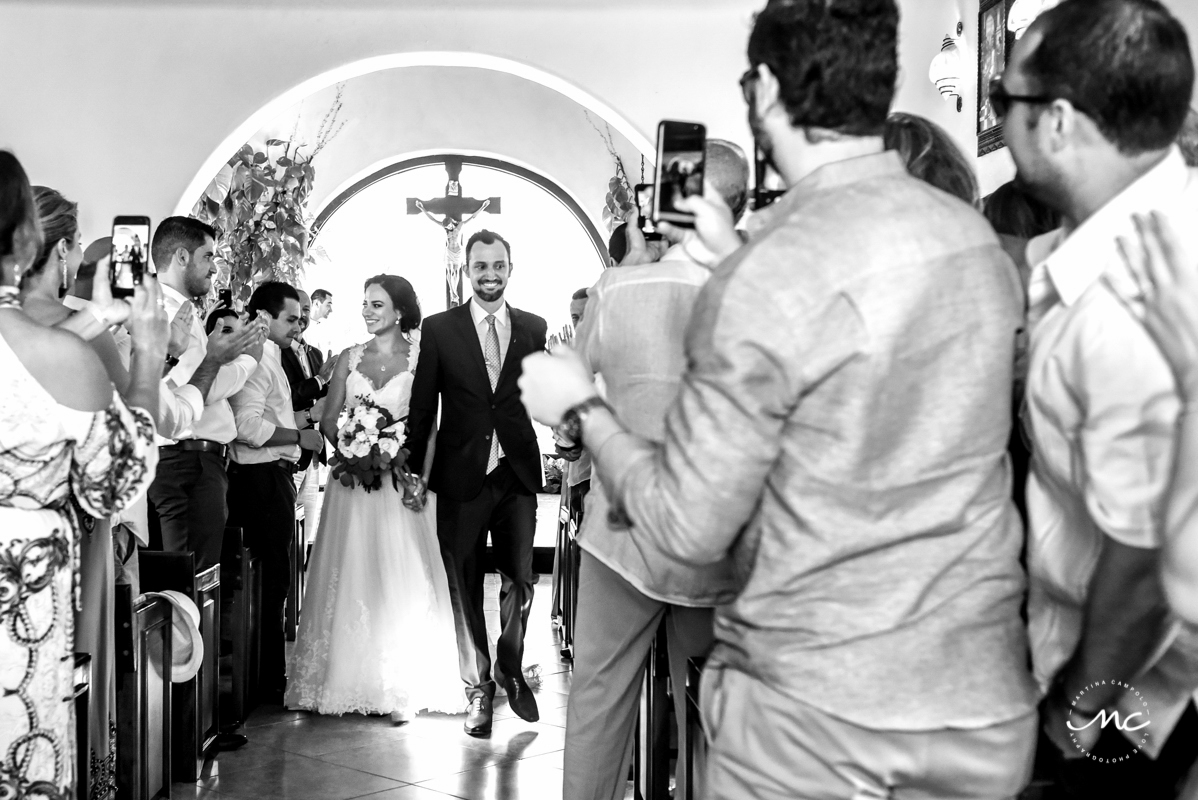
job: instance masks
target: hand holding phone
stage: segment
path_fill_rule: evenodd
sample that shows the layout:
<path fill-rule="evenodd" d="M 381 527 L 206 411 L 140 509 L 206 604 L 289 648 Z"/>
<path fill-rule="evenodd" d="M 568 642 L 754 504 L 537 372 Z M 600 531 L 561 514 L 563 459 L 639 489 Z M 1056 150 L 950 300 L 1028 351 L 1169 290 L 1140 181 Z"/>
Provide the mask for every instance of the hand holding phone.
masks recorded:
<path fill-rule="evenodd" d="M 690 228 L 694 223 L 694 215 L 679 207 L 678 203 L 688 197 L 702 195 L 704 178 L 706 129 L 702 124 L 669 120 L 659 123 L 657 145 L 657 167 L 655 173 L 652 221 L 656 224 L 663 221 Z"/>
<path fill-rule="evenodd" d="M 112 298 L 128 298 L 133 296 L 136 287 L 141 285 L 145 274 L 155 274 L 150 255 L 150 219 L 145 216 L 117 216 L 113 222 L 109 280 Z"/>

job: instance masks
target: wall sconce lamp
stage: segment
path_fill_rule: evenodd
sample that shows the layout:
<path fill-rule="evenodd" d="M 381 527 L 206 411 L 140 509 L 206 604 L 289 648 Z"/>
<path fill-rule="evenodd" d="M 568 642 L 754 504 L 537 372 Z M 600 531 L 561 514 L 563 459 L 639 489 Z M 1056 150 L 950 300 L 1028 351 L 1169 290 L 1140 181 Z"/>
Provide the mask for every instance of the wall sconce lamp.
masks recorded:
<path fill-rule="evenodd" d="M 1035 19 L 1043 12 L 1057 5 L 1061 0 L 1016 0 L 1008 13 L 1008 30 L 1014 34 L 1016 39 L 1020 38 Z"/>
<path fill-rule="evenodd" d="M 963 104 L 960 88 L 963 79 L 964 67 L 961 50 L 957 43 L 963 32 L 963 23 L 959 21 L 956 28 L 956 38 L 946 35 L 941 46 L 941 52 L 932 60 L 929 71 L 929 79 L 937 88 L 943 98 L 951 102 L 951 98 L 956 98 L 956 111 L 961 112 Z"/>

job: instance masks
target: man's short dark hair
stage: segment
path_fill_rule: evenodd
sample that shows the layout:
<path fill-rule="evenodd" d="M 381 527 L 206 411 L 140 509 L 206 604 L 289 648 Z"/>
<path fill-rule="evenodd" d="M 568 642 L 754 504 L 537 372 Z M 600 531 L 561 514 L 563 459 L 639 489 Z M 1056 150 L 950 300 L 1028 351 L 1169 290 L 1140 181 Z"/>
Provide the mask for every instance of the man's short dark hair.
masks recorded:
<path fill-rule="evenodd" d="M 497 241 L 504 245 L 509 263 L 511 262 L 511 249 L 510 245 L 500 234 L 483 229 L 473 234 L 468 240 L 464 251 L 466 264 L 469 264 L 471 249 L 476 242 L 480 242 L 487 246 L 493 244 Z"/>
<path fill-rule="evenodd" d="M 1188 111 L 1194 83 L 1194 67 L 1185 28 L 1158 0 L 1067 0 L 1037 18 L 1036 27 L 1043 35 L 1024 67 L 1036 93 L 1066 99 L 1093 120 L 1104 137 L 1127 156 L 1165 148 L 1176 140 Z"/>
<path fill-rule="evenodd" d="M 205 243 L 206 238 L 216 239 L 216 231 L 209 225 L 191 217 L 173 216 L 165 219 L 160 222 L 152 238 L 151 255 L 155 266 L 159 271 L 168 268 L 176 249 L 185 248 L 190 254 Z"/>
<path fill-rule="evenodd" d="M 313 302 L 322 302 L 333 297 L 332 293 L 330 291 L 323 289 L 316 289 L 311 294 L 311 298 Z"/>
<path fill-rule="evenodd" d="M 251 319 L 261 310 L 267 311 L 271 317 L 276 319 L 284 308 L 286 299 L 293 299 L 299 304 L 300 300 L 297 290 L 289 284 L 278 281 L 268 281 L 259 285 L 254 291 L 247 307 Z"/>
<path fill-rule="evenodd" d="M 571 300 L 584 300 L 588 298 L 588 288 L 581 288 L 574 292 L 572 296 Z"/>
<path fill-rule="evenodd" d="M 756 18 L 747 49 L 750 65 L 766 64 L 779 81 L 779 95 L 794 128 L 816 127 L 856 136 L 880 134 L 892 102 L 898 70 L 897 46 L 898 10 L 895 0 L 771 0 Z"/>
<path fill-rule="evenodd" d="M 238 318 L 238 313 L 234 310 L 226 307 L 222 307 L 214 310 L 209 314 L 205 322 L 205 330 L 208 335 L 211 335 L 220 320 L 227 317 Z"/>

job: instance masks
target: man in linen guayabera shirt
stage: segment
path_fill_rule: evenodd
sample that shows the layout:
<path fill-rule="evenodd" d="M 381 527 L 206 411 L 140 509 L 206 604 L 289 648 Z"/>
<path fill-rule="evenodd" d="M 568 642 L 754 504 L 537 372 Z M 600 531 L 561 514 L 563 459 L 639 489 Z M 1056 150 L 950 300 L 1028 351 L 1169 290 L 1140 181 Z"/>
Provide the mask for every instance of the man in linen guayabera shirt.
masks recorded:
<path fill-rule="evenodd" d="M 717 562 L 731 551 L 744 586 L 736 600 L 716 610 L 716 644 L 702 678 L 703 711 L 711 742 L 706 780 L 710 797 L 1009 797 L 1028 782 L 1036 736 L 1035 690 L 1026 666 L 1026 634 L 1018 612 L 1025 582 L 1019 563 L 1022 530 L 1011 498 L 1007 450 L 1013 348 L 1022 308 L 1016 273 L 986 221 L 970 206 L 908 175 L 896 154 L 884 152 L 881 133 L 894 92 L 898 11 L 893 0 L 849 3 L 794 0 L 769 4 L 756 18 L 749 44 L 750 70 L 742 80 L 756 137 L 790 189 L 765 215 L 756 237 L 717 267 L 698 300 L 685 340 L 689 366 L 658 446 L 629 433 L 609 411 L 591 404 L 596 392 L 584 366 L 572 352 L 527 358 L 522 386 L 529 409 L 542 423 L 559 424 L 568 409 L 579 418 L 600 479 L 633 522 L 630 534 L 696 565 Z M 709 229 L 714 208 L 692 199 L 700 233 Z"/>
<path fill-rule="evenodd" d="M 1036 679 L 1047 693 L 1043 729 L 1067 759 L 1062 778 L 1081 796 L 1172 796 L 1172 786 L 1194 759 L 1198 722 L 1189 697 L 1198 685 L 1198 637 L 1176 634 L 1157 574 L 1161 542 L 1159 505 L 1170 476 L 1179 403 L 1170 369 L 1149 337 L 1100 276 L 1121 277 L 1117 237 L 1133 237 L 1132 213 L 1159 210 L 1172 219 L 1191 253 L 1198 253 L 1198 173 L 1186 168 L 1174 142 L 1188 109 L 1195 74 L 1184 28 L 1156 0 L 1070 0 L 1040 17 L 1018 42 L 995 96 L 1006 115 L 1004 130 L 1023 185 L 1063 215 L 1065 227 L 1030 242 L 1029 316 L 1031 340 L 1025 424 L 1033 443 L 1033 466 L 1029 484 L 1029 632 Z M 1118 711 L 1123 717 L 1140 711 L 1123 737 L 1116 726 L 1086 725 L 1101 711 Z M 1110 764 L 1138 748 L 1146 753 Z"/>
<path fill-rule="evenodd" d="M 667 619 L 667 648 L 676 701 L 680 753 L 685 748 L 687 735 L 681 690 L 685 685 L 688 658 L 706 655 L 713 639 L 713 606 L 735 597 L 733 574 L 726 560 L 699 568 L 660 551 L 650 543 L 629 537 L 623 526 L 611 523 L 607 496 L 600 480 L 589 497 L 578 540 L 581 548 L 575 664 L 567 711 L 564 796 L 576 800 L 622 800 L 625 792 L 645 663 L 661 619 Z M 707 259 L 694 231 L 688 231 L 654 263 L 606 270 L 590 291 L 586 316 L 577 333 L 575 347 L 592 372 L 601 373 L 612 408 L 635 433 L 657 443 L 663 440 L 665 415 L 675 397 L 685 367 L 684 336 L 696 299 L 711 273 L 696 257 Z M 727 141 L 707 140 L 705 177 L 738 218 L 747 202 L 748 165 L 743 150 Z M 678 770 L 676 796 L 686 796 L 686 774 Z"/>

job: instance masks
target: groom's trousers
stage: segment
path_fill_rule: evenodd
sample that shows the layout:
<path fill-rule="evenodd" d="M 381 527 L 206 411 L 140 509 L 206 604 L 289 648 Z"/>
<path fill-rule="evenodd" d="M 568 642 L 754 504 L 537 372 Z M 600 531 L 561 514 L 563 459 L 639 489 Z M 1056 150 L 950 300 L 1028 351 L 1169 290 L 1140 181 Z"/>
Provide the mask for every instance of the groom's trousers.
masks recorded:
<path fill-rule="evenodd" d="M 537 497 L 525 488 L 504 458 L 486 478 L 479 494 L 470 500 L 463 501 L 439 495 L 437 499 L 438 536 L 447 575 L 456 628 L 460 669 L 468 700 L 484 694 L 493 700 L 496 680 L 521 673 L 525 631 L 533 597 L 533 543 L 536 521 Z M 496 649 L 496 670 L 493 678 L 486 622 L 483 610 L 484 564 L 488 530 L 491 535 L 494 564 L 501 577 L 500 604 L 501 630 Z"/>

